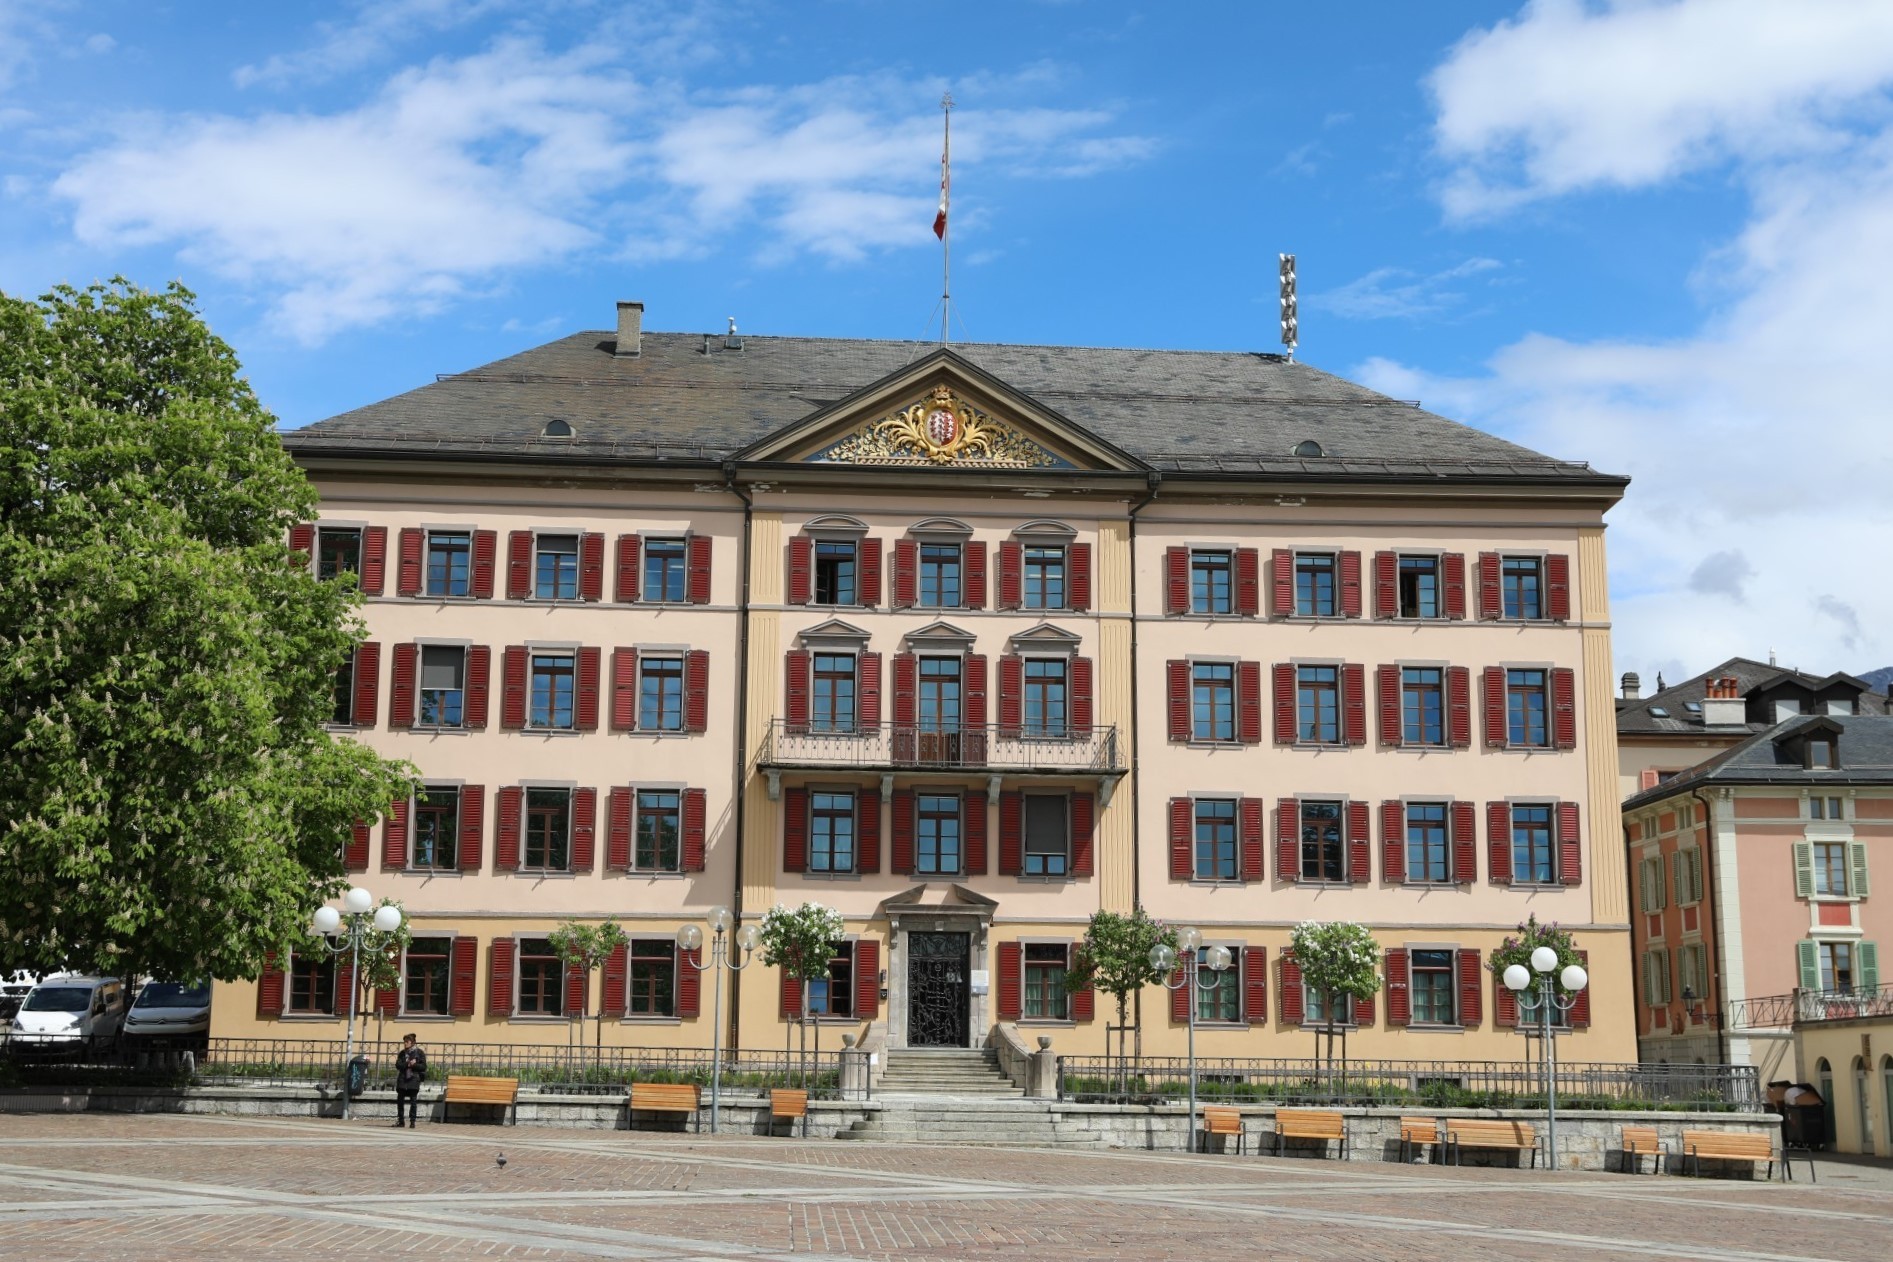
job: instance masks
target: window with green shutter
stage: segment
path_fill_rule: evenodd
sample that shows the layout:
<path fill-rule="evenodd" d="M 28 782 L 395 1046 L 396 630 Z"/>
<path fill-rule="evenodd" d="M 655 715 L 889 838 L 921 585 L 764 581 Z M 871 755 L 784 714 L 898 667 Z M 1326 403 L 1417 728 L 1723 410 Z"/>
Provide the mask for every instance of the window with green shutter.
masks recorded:
<path fill-rule="evenodd" d="M 1796 897 L 1811 898 L 1814 893 L 1814 878 L 1813 849 L 1811 843 L 1803 841 L 1793 843 L 1794 880 Z"/>
<path fill-rule="evenodd" d="M 1848 843 L 1850 872 L 1849 893 L 1855 898 L 1866 897 L 1870 891 L 1867 850 L 1865 843 L 1856 841 Z"/>
<path fill-rule="evenodd" d="M 1864 941 L 1859 943 L 1857 952 L 1859 976 L 1858 985 L 1860 990 L 1869 992 L 1877 990 L 1879 986 L 1877 960 L 1877 943 Z"/>
<path fill-rule="evenodd" d="M 1817 991 L 1821 989 L 1821 969 L 1818 943 L 1805 940 L 1797 943 L 1797 957 L 1799 985 L 1803 991 Z"/>

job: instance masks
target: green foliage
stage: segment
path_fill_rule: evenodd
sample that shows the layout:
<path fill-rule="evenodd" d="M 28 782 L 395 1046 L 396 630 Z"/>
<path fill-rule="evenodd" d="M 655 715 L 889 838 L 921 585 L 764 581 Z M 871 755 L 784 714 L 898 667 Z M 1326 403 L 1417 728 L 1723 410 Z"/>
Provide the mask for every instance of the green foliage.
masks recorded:
<path fill-rule="evenodd" d="M 1147 985 L 1166 981 L 1166 974 L 1150 964 L 1151 949 L 1160 944 L 1176 948 L 1177 938 L 1175 928 L 1151 919 L 1140 905 L 1129 915 L 1101 909 L 1092 915 L 1064 983 L 1071 992 L 1093 987 L 1116 997 L 1121 1014 L 1129 996 Z"/>
<path fill-rule="evenodd" d="M 353 582 L 321 582 L 285 542 L 290 525 L 315 515 L 316 493 L 286 454 L 229 347 L 207 330 L 182 286 L 150 293 L 121 280 L 80 290 L 63 286 L 34 303 L 0 294 L 0 646 L 0 964 L 0 971 L 70 967 L 127 975 L 232 979 L 255 975 L 267 950 L 302 939 L 313 907 L 344 887 L 341 857 L 355 819 L 372 818 L 412 785 L 408 770 L 328 732 L 334 673 L 360 635 Z"/>
<path fill-rule="evenodd" d="M 615 949 L 628 943 L 630 939 L 613 918 L 608 918 L 599 924 L 591 925 L 572 920 L 561 922 L 548 936 L 547 941 L 555 955 L 567 966 L 589 972 L 599 967 Z"/>
<path fill-rule="evenodd" d="M 1328 997 L 1344 995 L 1351 999 L 1365 999 L 1375 994 L 1382 984 L 1379 972 L 1380 951 L 1370 931 L 1364 926 L 1352 923 L 1311 921 L 1297 924 L 1291 932 L 1291 947 L 1304 984 Z"/>
<path fill-rule="evenodd" d="M 1515 963 L 1530 969 L 1530 956 L 1538 946 L 1548 946 L 1557 952 L 1558 961 L 1553 973 L 1559 993 L 1568 994 L 1559 975 L 1566 966 L 1582 963 L 1570 933 L 1555 922 L 1540 925 L 1533 914 L 1517 926 L 1517 934 L 1507 936 L 1490 958 L 1488 966 L 1501 985 L 1505 969 Z"/>
<path fill-rule="evenodd" d="M 762 962 L 767 966 L 783 968 L 789 976 L 801 981 L 824 978 L 828 975 L 829 963 L 844 933 L 844 921 L 838 911 L 815 902 L 806 902 L 792 909 L 778 903 L 765 916 L 761 925 Z"/>
<path fill-rule="evenodd" d="M 393 932 L 385 932 L 373 927 L 373 911 L 354 916 L 344 915 L 345 921 L 360 921 L 363 927 L 359 967 L 356 974 L 357 1013 L 366 1013 L 371 1009 L 373 991 L 397 989 L 401 983 L 401 959 L 411 940 L 410 924 L 401 903 L 385 896 L 376 907 L 391 906 L 403 912 L 402 923 Z"/>

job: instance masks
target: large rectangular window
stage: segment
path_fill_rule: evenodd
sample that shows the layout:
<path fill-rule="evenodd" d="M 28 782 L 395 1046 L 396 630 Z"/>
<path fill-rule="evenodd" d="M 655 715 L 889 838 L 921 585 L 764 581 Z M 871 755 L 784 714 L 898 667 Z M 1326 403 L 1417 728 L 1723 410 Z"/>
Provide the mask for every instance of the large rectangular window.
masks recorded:
<path fill-rule="evenodd" d="M 575 693 L 575 655 L 570 651 L 532 653 L 530 664 L 530 698 L 529 725 L 537 729 L 569 730 L 575 727 L 574 699 Z"/>
<path fill-rule="evenodd" d="M 420 870 L 455 870 L 457 866 L 457 845 L 459 802 L 459 788 L 454 786 L 425 786 L 416 794 L 410 868 Z"/>
<path fill-rule="evenodd" d="M 1446 883 L 1451 880 L 1450 853 L 1447 822 L 1448 808 L 1445 803 L 1408 803 L 1405 808 L 1406 828 L 1406 879 L 1410 882 Z"/>
<path fill-rule="evenodd" d="M 471 536 L 466 532 L 430 532 L 427 536 L 426 571 L 426 595 L 440 597 L 466 597 L 470 590 L 470 568 Z"/>
<path fill-rule="evenodd" d="M 629 951 L 629 996 L 627 1012 L 635 1016 L 675 1016 L 675 976 L 677 967 L 674 942 L 669 939 L 632 939 Z"/>
<path fill-rule="evenodd" d="M 958 733 L 962 722 L 961 699 L 962 660 L 957 657 L 922 657 L 919 662 L 919 722 L 921 730 L 928 733 Z"/>
<path fill-rule="evenodd" d="M 300 1015 L 334 1015 L 337 1011 L 335 957 L 320 948 L 310 951 L 293 953 L 287 975 L 287 1012 Z M 342 995 L 339 1007 L 346 1013 L 347 997 Z"/>
<path fill-rule="evenodd" d="M 1512 807 L 1513 882 L 1527 884 L 1554 884 L 1556 875 L 1551 806 L 1516 804 Z"/>
<path fill-rule="evenodd" d="M 1506 673 L 1507 685 L 1507 744 L 1516 747 L 1548 747 L 1550 742 L 1547 720 L 1547 672 L 1539 669 L 1508 669 Z"/>
<path fill-rule="evenodd" d="M 1298 616 L 1333 617 L 1338 611 L 1337 557 L 1331 553 L 1297 553 L 1294 558 L 1295 598 L 1295 611 Z"/>
<path fill-rule="evenodd" d="M 684 705 L 683 701 L 684 663 L 681 657 L 641 656 L 639 660 L 640 687 L 639 700 L 639 729 L 645 731 L 681 731 L 683 727 Z"/>
<path fill-rule="evenodd" d="M 1064 609 L 1067 603 L 1066 576 L 1066 549 L 1057 545 L 1027 545 L 1022 550 L 1022 602 L 1024 608 L 1036 610 Z"/>
<path fill-rule="evenodd" d="M 1340 740 L 1340 721 L 1339 668 L 1334 666 L 1298 666 L 1296 670 L 1297 688 L 1297 740 L 1306 743 L 1338 744 Z"/>
<path fill-rule="evenodd" d="M 852 653 L 819 653 L 812 654 L 812 697 L 810 731 L 826 733 L 849 733 L 855 731 L 857 710 L 856 683 L 856 659 Z"/>
<path fill-rule="evenodd" d="M 917 797 L 916 847 L 916 872 L 925 875 L 957 875 L 962 869 L 961 826 L 961 800 L 957 795 L 935 794 L 922 794 Z"/>
<path fill-rule="evenodd" d="M 444 727 L 460 727 L 463 722 L 465 649 L 457 646 L 426 645 L 421 648 L 417 722 L 421 726 Z"/>
<path fill-rule="evenodd" d="M 1811 842 L 1815 895 L 1845 896 L 1849 893 L 1847 844 L 1838 842 Z"/>
<path fill-rule="evenodd" d="M 1330 1011 L 1329 997 L 1326 993 L 1304 984 L 1304 1025 L 1316 1025 L 1325 1026 L 1328 1022 Z M 1333 1024 L 1338 1027 L 1354 1025 L 1353 1004 L 1346 995 L 1335 996 L 1333 1007 Z"/>
<path fill-rule="evenodd" d="M 1048 1020 L 1066 1020 L 1069 1014 L 1069 998 L 1064 985 L 1067 969 L 1068 948 L 1062 943 L 1025 943 L 1023 947 L 1023 1017 L 1027 1019 Z"/>
<path fill-rule="evenodd" d="M 533 591 L 536 598 L 544 600 L 572 600 L 578 598 L 579 564 L 579 537 L 569 535 L 540 535 L 535 538 L 535 566 Z"/>
<path fill-rule="evenodd" d="M 529 788 L 526 793 L 522 868 L 550 871 L 566 871 L 570 866 L 571 793 L 565 788 Z"/>
<path fill-rule="evenodd" d="M 317 548 L 317 575 L 323 579 L 333 579 L 345 573 L 360 574 L 361 533 L 360 529 L 323 527 L 318 531 Z"/>
<path fill-rule="evenodd" d="M 1027 737 L 1062 738 L 1069 735 L 1067 711 L 1067 661 L 1061 658 L 1051 659 L 1032 658 L 1023 663 L 1024 685 L 1024 733 Z"/>
<path fill-rule="evenodd" d="M 416 937 L 411 940 L 405 954 L 402 1012 L 409 1015 L 447 1015 L 449 1011 L 449 961 L 452 939 L 444 937 Z"/>
<path fill-rule="evenodd" d="M 1192 663 L 1192 739 L 1199 741 L 1233 742 L 1235 738 L 1234 691 L 1235 668 L 1232 663 Z"/>
<path fill-rule="evenodd" d="M 356 651 L 352 649 L 337 669 L 333 678 L 332 711 L 331 722 L 338 725 L 352 725 L 354 721 L 355 695 Z"/>
<path fill-rule="evenodd" d="M 649 602 L 682 603 L 687 599 L 687 581 L 686 540 L 678 538 L 648 538 L 643 541 L 644 569 L 642 599 Z"/>
<path fill-rule="evenodd" d="M 838 945 L 836 955 L 830 959 L 828 977 L 808 981 L 808 1013 L 817 1016 L 848 1016 L 853 1014 L 853 942 L 844 942 Z"/>
<path fill-rule="evenodd" d="M 856 865 L 856 800 L 853 792 L 818 792 L 810 794 L 811 818 L 808 869 L 812 872 L 854 872 Z"/>
<path fill-rule="evenodd" d="M 1195 980 L 1198 1023 L 1235 1023 L 1241 1019 L 1241 980 L 1240 951 L 1232 949 L 1232 967 L 1219 971 L 1200 969 Z"/>
<path fill-rule="evenodd" d="M 1819 945 L 1820 980 L 1822 989 L 1826 991 L 1852 991 L 1856 984 L 1854 944 L 1847 942 L 1824 942 Z"/>
<path fill-rule="evenodd" d="M 1194 879 L 1215 881 L 1236 879 L 1238 874 L 1236 802 L 1230 799 L 1196 799 L 1194 803 Z"/>
<path fill-rule="evenodd" d="M 1301 801 L 1300 806 L 1301 832 L 1301 876 L 1303 880 L 1337 882 L 1348 879 L 1343 831 L 1344 805 L 1338 801 Z"/>
<path fill-rule="evenodd" d="M 1443 669 L 1435 667 L 1402 667 L 1401 672 L 1402 702 L 1402 743 L 1411 746 L 1441 746 L 1445 745 Z"/>
<path fill-rule="evenodd" d="M 1809 818 L 1815 820 L 1844 821 L 1844 799 L 1840 797 L 1813 796 L 1808 798 Z"/>
<path fill-rule="evenodd" d="M 674 790 L 640 790 L 637 794 L 636 830 L 633 867 L 639 871 L 681 872 L 680 794 Z"/>
<path fill-rule="evenodd" d="M 1191 613 L 1220 615 L 1233 613 L 1233 554 L 1226 550 L 1197 550 L 1190 553 L 1191 581 Z"/>
<path fill-rule="evenodd" d="M 1542 582 L 1542 559 L 1535 557 L 1505 556 L 1501 563 L 1501 576 L 1504 616 L 1509 619 L 1538 619 L 1544 617 Z"/>
<path fill-rule="evenodd" d="M 563 1016 L 564 987 L 562 983 L 564 966 L 546 938 L 524 938 L 518 942 L 518 1011 L 521 1015 L 550 1016 Z"/>
<path fill-rule="evenodd" d="M 959 608 L 962 604 L 962 548 L 960 544 L 941 544 L 927 543 L 919 547 L 918 603 L 920 607 L 941 608 Z"/>
<path fill-rule="evenodd" d="M 1410 958 L 1411 1021 L 1417 1025 L 1453 1025 L 1457 1023 L 1455 1000 L 1454 950 L 1412 950 Z"/>
<path fill-rule="evenodd" d="M 854 605 L 858 603 L 857 544 L 850 540 L 816 540 L 813 546 L 813 602 L 820 605 Z"/>
<path fill-rule="evenodd" d="M 1061 794 L 1026 794 L 1023 799 L 1023 858 L 1025 875 L 1054 877 L 1067 875 L 1069 858 L 1068 800 Z"/>
<path fill-rule="evenodd" d="M 1398 560 L 1397 576 L 1399 616 L 1403 618 L 1439 618 L 1442 612 L 1440 589 L 1440 562 L 1437 556 L 1401 556 Z"/>

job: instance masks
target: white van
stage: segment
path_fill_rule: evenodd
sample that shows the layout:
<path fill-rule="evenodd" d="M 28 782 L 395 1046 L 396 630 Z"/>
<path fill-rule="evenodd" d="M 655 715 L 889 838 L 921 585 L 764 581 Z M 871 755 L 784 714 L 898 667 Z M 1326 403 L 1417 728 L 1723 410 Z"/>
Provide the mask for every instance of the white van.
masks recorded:
<path fill-rule="evenodd" d="M 203 1051 L 207 1046 L 210 1020 L 211 986 L 206 982 L 199 985 L 153 980 L 145 983 L 125 1018 L 122 1033 L 125 1047 L 129 1050 L 184 1049 Z"/>
<path fill-rule="evenodd" d="M 123 988 L 118 978 L 68 975 L 46 978 L 34 986 L 11 1021 L 10 1041 L 15 1051 L 73 1051 L 109 1048 L 116 1043 L 124 1014 Z"/>

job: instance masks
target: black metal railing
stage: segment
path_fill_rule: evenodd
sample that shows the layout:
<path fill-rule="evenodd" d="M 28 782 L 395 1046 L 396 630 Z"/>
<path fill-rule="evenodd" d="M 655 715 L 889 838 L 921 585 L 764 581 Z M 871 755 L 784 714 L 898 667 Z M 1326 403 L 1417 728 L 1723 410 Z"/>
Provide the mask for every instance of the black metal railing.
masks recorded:
<path fill-rule="evenodd" d="M 776 720 L 767 734 L 756 763 L 763 768 L 817 768 L 1009 771 L 1084 774 L 1121 774 L 1125 769 L 1120 759 L 1116 726 L 1044 727 L 997 725 L 864 725 Z"/>
<path fill-rule="evenodd" d="M 1893 1015 L 1893 985 L 1885 985 L 1870 989 L 1814 990 L 1798 989 L 1789 993 L 1733 1001 L 1730 1005 L 1729 1021 L 1733 1028 L 1785 1028 L 1801 1024 Z"/>
<path fill-rule="evenodd" d="M 1461 1108 L 1543 1108 L 1546 1104 L 1541 1066 L 1524 1062 L 1360 1061 L 1325 1063 L 1313 1060 L 1196 1059 L 1196 1098 L 1210 1103 Z M 1556 1067 L 1557 1105 L 1562 1109 L 1760 1111 L 1762 1101 L 1755 1066 L 1657 1065 L 1572 1063 Z M 1059 1057 L 1059 1098 L 1075 1102 L 1181 1103 L 1189 1098 L 1190 1064 L 1185 1058 L 1140 1058 L 1128 1064 L 1113 1057 Z"/>

